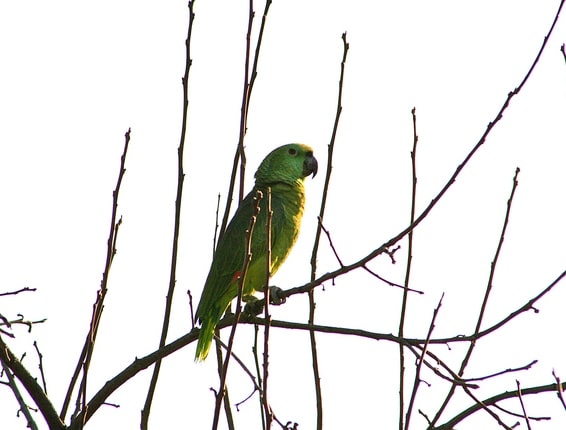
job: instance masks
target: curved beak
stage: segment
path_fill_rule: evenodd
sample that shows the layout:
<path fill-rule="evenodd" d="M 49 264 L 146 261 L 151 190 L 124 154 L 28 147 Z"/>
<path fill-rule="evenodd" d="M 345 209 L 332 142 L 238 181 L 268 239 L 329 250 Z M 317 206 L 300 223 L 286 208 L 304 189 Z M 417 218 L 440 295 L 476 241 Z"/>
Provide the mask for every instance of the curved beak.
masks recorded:
<path fill-rule="evenodd" d="M 318 164 L 316 159 L 313 155 L 312 153 L 307 153 L 303 166 L 303 171 L 304 177 L 308 177 L 311 173 L 313 178 L 316 176 L 318 169 Z"/>

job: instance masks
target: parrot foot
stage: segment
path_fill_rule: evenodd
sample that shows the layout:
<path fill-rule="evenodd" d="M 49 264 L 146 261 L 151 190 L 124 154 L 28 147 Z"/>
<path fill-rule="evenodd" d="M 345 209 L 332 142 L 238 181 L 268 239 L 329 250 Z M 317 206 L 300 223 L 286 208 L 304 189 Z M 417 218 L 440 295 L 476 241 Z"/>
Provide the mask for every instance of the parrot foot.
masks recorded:
<path fill-rule="evenodd" d="M 269 288 L 270 304 L 276 305 L 280 305 L 286 302 L 286 298 L 283 294 L 283 290 L 281 288 L 274 286 L 270 286 Z"/>
<path fill-rule="evenodd" d="M 244 313 L 255 316 L 259 315 L 263 310 L 263 301 L 260 301 L 256 296 L 250 295 L 243 296 L 243 300 L 246 304 L 244 308 Z M 269 294 L 270 304 L 275 305 L 280 305 L 286 302 L 286 298 L 283 294 L 283 290 L 281 288 L 274 286 L 269 286 Z"/>
<path fill-rule="evenodd" d="M 260 314 L 263 310 L 263 303 L 259 301 L 259 299 L 252 295 L 248 295 L 250 296 L 245 296 L 244 300 L 246 304 L 244 308 L 244 313 L 252 316 L 256 316 Z"/>

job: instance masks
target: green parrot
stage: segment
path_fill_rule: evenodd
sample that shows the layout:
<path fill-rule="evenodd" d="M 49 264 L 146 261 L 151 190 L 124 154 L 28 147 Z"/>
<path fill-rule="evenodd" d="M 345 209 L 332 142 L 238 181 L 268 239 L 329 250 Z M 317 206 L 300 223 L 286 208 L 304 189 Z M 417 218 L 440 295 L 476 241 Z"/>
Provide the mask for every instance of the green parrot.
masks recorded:
<path fill-rule="evenodd" d="M 208 355 L 216 326 L 228 308 L 232 300 L 237 297 L 239 280 L 246 255 L 247 233 L 254 210 L 254 198 L 258 190 L 262 190 L 264 198 L 260 202 L 260 209 L 251 240 L 252 257 L 247 270 L 243 287 L 243 296 L 251 296 L 256 291 L 263 291 L 266 279 L 267 253 L 267 233 L 266 229 L 267 205 L 267 188 L 271 187 L 271 207 L 273 213 L 271 223 L 271 274 L 275 273 L 288 255 L 297 238 L 303 213 L 305 200 L 304 179 L 311 174 L 316 175 L 318 166 L 311 147 L 303 144 L 294 143 L 282 146 L 274 150 L 263 160 L 255 174 L 255 186 L 241 203 L 218 244 L 195 316 L 199 320 L 201 325 L 195 357 L 196 362 L 204 360 Z"/>

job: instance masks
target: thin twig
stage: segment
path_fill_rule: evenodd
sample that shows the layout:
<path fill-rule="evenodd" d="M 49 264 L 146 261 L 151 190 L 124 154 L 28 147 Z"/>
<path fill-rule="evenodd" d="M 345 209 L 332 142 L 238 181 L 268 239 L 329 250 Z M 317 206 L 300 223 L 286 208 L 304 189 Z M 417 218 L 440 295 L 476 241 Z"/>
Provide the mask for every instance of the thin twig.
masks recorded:
<path fill-rule="evenodd" d="M 259 327 L 256 322 L 254 325 L 254 344 L 252 348 L 252 353 L 253 351 L 255 369 L 257 377 L 257 383 L 259 387 L 263 386 L 261 373 L 259 361 L 258 342 L 258 337 Z M 266 425 L 265 422 L 266 422 L 265 413 L 263 405 L 263 397 L 261 394 L 261 387 L 260 389 L 259 404 L 261 420 L 262 420 L 262 429 L 264 429 Z"/>
<path fill-rule="evenodd" d="M 553 369 L 552 374 L 555 379 L 557 387 L 557 396 L 561 403 L 565 411 L 566 411 L 566 403 L 564 399 L 562 385 L 560 379 L 556 374 L 554 370 Z"/>
<path fill-rule="evenodd" d="M 255 377 L 252 373 L 251 371 L 237 355 L 232 351 L 231 350 L 231 355 L 233 359 L 237 362 L 244 372 L 248 375 L 254 386 L 254 390 L 256 391 L 260 391 L 261 393 L 261 384 L 257 382 Z M 228 349 L 228 345 L 227 345 L 219 338 L 217 338 L 220 346 L 226 350 Z M 241 401 L 240 404 L 242 403 Z"/>
<path fill-rule="evenodd" d="M 240 164 L 240 178 L 239 203 L 243 199 L 244 187 L 244 177 L 246 160 L 244 146 L 244 141 L 247 130 L 247 116 L 252 93 L 257 75 L 257 69 L 260 55 L 260 51 L 269 8 L 271 4 L 271 0 L 266 0 L 265 7 L 260 28 L 257 39 L 252 68 L 251 77 L 249 72 L 250 68 L 251 40 L 251 36 L 253 25 L 253 21 L 255 14 L 253 4 L 253 0 L 249 0 L 248 21 L 248 29 L 246 35 L 246 50 L 244 68 L 244 83 L 242 95 L 239 136 L 238 144 L 235 152 L 225 208 L 221 228 L 220 227 L 218 241 L 224 233 L 228 223 L 238 167 Z"/>
<path fill-rule="evenodd" d="M 271 274 L 271 250 L 272 233 L 271 229 L 272 225 L 273 212 L 271 204 L 271 188 L 267 187 L 266 238 L 267 253 L 266 260 L 266 276 L 264 288 L 264 320 L 265 318 L 264 333 L 263 362 L 263 391 L 262 396 L 263 400 L 264 412 L 266 419 L 264 430 L 270 430 L 273 419 L 268 399 L 268 385 L 269 363 L 269 341 L 270 323 L 271 317 L 269 313 L 270 291 L 269 285 Z"/>
<path fill-rule="evenodd" d="M 426 354 L 430 359 L 425 359 L 424 362 L 425 366 L 429 368 L 433 373 L 442 379 L 452 383 L 475 389 L 480 387 L 476 384 L 469 383 L 458 376 L 456 372 L 451 369 L 442 359 L 428 349 L 427 348 Z M 422 355 L 423 348 L 421 345 L 405 344 L 405 345 L 414 355 L 418 360 Z M 438 369 L 440 367 L 445 370 L 448 374 L 447 376 Z M 427 343 L 430 345 L 432 339 Z"/>
<path fill-rule="evenodd" d="M 38 366 L 39 368 L 41 378 L 44 392 L 47 396 L 47 389 L 44 371 L 43 366 L 43 356 L 40 351 L 37 344 L 37 341 L 34 341 L 33 345 L 35 349 L 38 356 L 39 364 Z"/>
<path fill-rule="evenodd" d="M 29 321 L 31 320 L 25 320 L 23 315 L 18 314 L 19 318 L 15 320 L 8 320 L 7 318 L 0 314 L 0 326 L 5 326 L 11 329 L 13 325 L 24 325 L 28 327 L 28 332 L 31 332 L 32 328 L 34 324 L 39 324 L 44 323 L 48 320 L 46 318 L 39 320 Z M 10 337 L 15 337 L 10 333 L 3 332 Z"/>
<path fill-rule="evenodd" d="M 232 412 L 228 388 L 226 385 L 224 392 L 223 404 L 228 426 L 228 430 L 235 430 L 235 426 Z"/>
<path fill-rule="evenodd" d="M 493 378 L 504 374 L 527 370 L 528 370 L 534 365 L 538 362 L 538 360 L 534 360 L 529 363 L 523 366 L 515 368 L 510 368 L 497 372 L 487 375 L 480 377 L 468 378 L 463 379 L 467 382 L 477 381 L 481 381 Z"/>
<path fill-rule="evenodd" d="M 0 297 L 5 296 L 11 295 L 15 295 L 19 294 L 23 292 L 33 292 L 37 290 L 36 288 L 24 287 L 18 290 L 8 292 L 0 293 Z"/>
<path fill-rule="evenodd" d="M 507 203 L 506 213 L 498 243 L 492 263 L 484 296 L 474 331 L 476 337 L 480 331 L 488 301 L 493 285 L 493 281 L 497 264 L 502 248 L 510 216 L 513 199 L 518 185 L 517 179 L 520 169 L 516 167 L 511 193 Z M 458 375 L 462 377 L 476 345 L 477 338 L 474 337 L 470 343 L 463 359 L 461 363 Z M 432 421 L 432 426 L 436 423 L 445 409 L 456 390 L 457 387 L 454 383 L 450 388 L 442 404 Z"/>
<path fill-rule="evenodd" d="M 317 258 L 323 221 L 332 169 L 333 154 L 337 131 L 342 110 L 342 94 L 344 79 L 345 66 L 349 45 L 347 41 L 346 32 L 342 33 L 343 51 L 343 55 L 340 67 L 340 75 L 338 87 L 338 93 L 336 113 L 331 138 L 328 147 L 328 154 L 326 175 L 318 219 L 319 221 L 315 237 L 311 259 L 311 282 L 316 278 Z M 316 397 L 317 413 L 317 430 L 322 430 L 323 426 L 323 416 L 322 393 L 320 382 L 320 376 L 316 343 L 315 331 L 311 330 L 310 335 L 311 353 Z M 313 325 L 316 304 L 314 298 L 314 290 L 308 291 L 309 303 L 309 325 Z"/>
<path fill-rule="evenodd" d="M 400 338 L 404 337 L 404 329 L 406 314 L 411 270 L 412 264 L 413 234 L 413 229 L 408 234 L 407 260 L 403 295 L 401 307 L 398 334 Z M 413 125 L 413 145 L 411 153 L 412 186 L 411 197 L 410 225 L 415 222 L 417 174 L 416 173 L 416 153 L 418 138 L 416 124 L 416 107 L 411 110 Z M 405 368 L 404 347 L 401 343 L 399 346 L 399 429 L 408 428 L 408 422 L 410 419 L 410 410 L 407 411 L 407 421 L 405 426 L 404 421 L 404 401 L 405 379 Z M 414 386 L 413 393 L 416 394 L 416 386 Z"/>
<path fill-rule="evenodd" d="M 339 256 L 331 238 L 330 233 L 323 225 L 320 217 L 318 217 L 318 219 L 320 226 L 322 230 L 325 234 L 328 240 L 329 244 L 333 252 L 335 257 L 339 263 L 340 267 L 344 267 L 344 265 L 340 257 Z M 374 273 L 370 271 L 372 274 Z"/>
<path fill-rule="evenodd" d="M 364 265 L 360 267 L 370 274 L 386 284 L 392 287 L 403 289 L 405 289 L 405 287 L 402 285 L 395 283 L 384 278 L 383 277 L 367 267 L 368 266 Z M 424 291 L 414 289 L 410 288 L 406 288 L 407 290 L 409 292 L 416 293 L 421 295 L 424 294 Z"/>
<path fill-rule="evenodd" d="M 167 291 L 164 315 L 161 333 L 159 343 L 160 348 L 165 345 L 169 327 L 172 304 L 176 281 L 176 271 L 178 255 L 178 244 L 180 228 L 183 188 L 185 175 L 183 165 L 184 151 L 186 136 L 188 118 L 189 96 L 188 98 L 189 84 L 189 75 L 192 63 L 191 52 L 191 38 L 195 16 L 194 11 L 194 0 L 188 1 L 189 17 L 187 35 L 185 43 L 186 49 L 186 59 L 184 75 L 182 80 L 183 94 L 182 122 L 179 146 L 177 152 L 177 188 L 175 204 L 174 225 L 168 291 Z M 147 430 L 151 407 L 159 375 L 161 364 L 159 359 L 155 364 L 144 405 L 141 414 L 141 421 L 140 426 L 142 430 Z"/>
<path fill-rule="evenodd" d="M 464 386 L 463 388 L 465 392 L 475 403 L 477 405 L 495 420 L 499 426 L 503 427 L 506 430 L 512 430 L 514 426 L 513 427 L 509 426 L 500 418 L 498 414 L 485 404 L 468 389 Z"/>
<path fill-rule="evenodd" d="M 452 383 L 461 386 L 465 393 L 488 414 L 502 427 L 507 430 L 511 430 L 511 427 L 505 424 L 499 416 L 486 405 L 484 404 L 472 393 L 471 388 L 478 388 L 477 385 L 467 383 L 457 374 L 453 371 L 438 357 L 434 354 L 428 351 L 428 355 L 445 369 L 452 377 Z M 448 379 L 438 372 L 427 363 L 425 362 L 429 368 L 430 368 L 438 375 L 444 379 Z M 431 428 L 431 420 L 427 417 L 426 416 L 429 426 L 428 428 Z M 421 411 L 418 411 L 425 416 Z"/>
<path fill-rule="evenodd" d="M 86 406 L 86 392 L 88 372 L 101 317 L 104 306 L 103 304 L 107 291 L 108 279 L 111 266 L 116 250 L 116 244 L 119 222 L 116 221 L 117 217 L 118 198 L 121 185 L 125 172 L 125 162 L 130 140 L 131 128 L 125 134 L 124 148 L 121 158 L 120 168 L 115 189 L 114 189 L 109 233 L 107 241 L 106 259 L 100 288 L 97 293 L 97 297 L 93 306 L 93 311 L 88 333 L 78 361 L 67 390 L 60 415 L 61 419 L 65 419 L 73 391 L 75 387 L 82 367 L 83 373 L 83 377 L 79 387 L 79 393 L 77 398 L 75 415 L 79 412 L 79 408 L 84 409 Z"/>
<path fill-rule="evenodd" d="M 445 294 L 443 293 L 436 307 L 433 312 L 433 316 L 431 320 L 425 342 L 422 348 L 422 352 L 419 357 L 415 371 L 415 376 L 411 395 L 407 409 L 405 421 L 405 429 L 408 430 L 409 428 L 412 412 L 415 402 L 417 393 L 421 380 L 421 374 L 422 366 L 426 356 L 429 343 L 433 331 L 435 327 L 435 323 Z M 402 343 L 399 347 L 403 348 Z M 404 388 L 402 385 L 401 390 Z"/>
<path fill-rule="evenodd" d="M 216 351 L 217 369 L 219 380 L 221 379 L 222 375 L 223 364 L 224 360 L 222 352 L 222 347 L 227 348 L 223 343 L 219 335 L 219 329 L 215 327 L 214 335 L 215 347 Z M 229 430 L 234 430 L 234 424 L 233 417 L 230 405 L 230 401 L 229 392 L 227 384 L 225 384 L 224 388 L 223 403 L 225 415 Z M 235 356 L 230 350 L 230 354 L 233 358 Z M 218 395 L 216 391 L 211 389 L 215 393 L 216 397 Z"/>
<path fill-rule="evenodd" d="M 220 208 L 221 194 L 219 193 L 218 192 L 216 209 L 215 216 L 215 227 L 213 240 L 212 249 L 212 257 L 214 260 L 214 258 L 216 251 L 217 238 L 219 229 L 219 210 Z"/>
<path fill-rule="evenodd" d="M 532 428 L 530 424 L 530 420 L 528 415 L 527 414 L 523 399 L 521 388 L 519 380 L 516 380 L 517 389 L 518 395 L 518 397 L 526 424 L 528 430 L 532 430 Z"/>
<path fill-rule="evenodd" d="M 189 299 L 190 319 L 191 319 L 191 329 L 194 329 L 195 327 L 195 321 L 193 305 L 193 298 L 190 289 L 186 291 Z"/>
<path fill-rule="evenodd" d="M 493 408 L 505 413 L 510 416 L 518 418 L 524 418 L 523 414 L 516 413 L 497 404 L 492 405 Z M 550 416 L 530 416 L 528 417 L 530 420 L 537 421 L 548 421 L 552 419 Z"/>

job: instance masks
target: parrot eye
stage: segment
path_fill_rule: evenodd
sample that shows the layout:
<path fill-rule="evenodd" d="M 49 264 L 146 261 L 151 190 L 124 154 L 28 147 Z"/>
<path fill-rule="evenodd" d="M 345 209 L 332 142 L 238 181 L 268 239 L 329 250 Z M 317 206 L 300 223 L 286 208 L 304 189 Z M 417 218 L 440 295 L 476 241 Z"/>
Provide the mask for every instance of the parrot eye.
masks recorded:
<path fill-rule="evenodd" d="M 288 153 L 293 156 L 295 156 L 297 154 L 297 150 L 294 148 L 289 148 Z"/>

